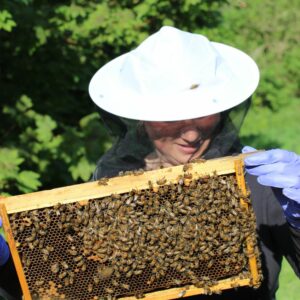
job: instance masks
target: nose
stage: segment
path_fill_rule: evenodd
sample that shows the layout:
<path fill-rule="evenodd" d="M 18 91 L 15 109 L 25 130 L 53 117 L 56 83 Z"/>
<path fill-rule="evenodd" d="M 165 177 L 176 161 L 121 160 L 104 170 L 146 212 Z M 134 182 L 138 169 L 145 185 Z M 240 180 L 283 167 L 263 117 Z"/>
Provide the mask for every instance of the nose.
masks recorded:
<path fill-rule="evenodd" d="M 180 137 L 186 142 L 191 144 L 195 143 L 199 141 L 201 137 L 201 135 L 198 129 L 199 128 L 197 128 L 193 126 L 188 126 L 183 128 L 180 133 Z"/>

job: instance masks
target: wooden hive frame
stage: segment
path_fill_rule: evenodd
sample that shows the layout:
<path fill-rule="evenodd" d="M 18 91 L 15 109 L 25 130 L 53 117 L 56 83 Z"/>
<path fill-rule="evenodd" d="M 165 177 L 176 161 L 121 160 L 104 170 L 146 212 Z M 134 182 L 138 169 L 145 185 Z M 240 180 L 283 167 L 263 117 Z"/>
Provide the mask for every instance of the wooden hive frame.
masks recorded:
<path fill-rule="evenodd" d="M 156 180 L 160 178 L 164 178 L 169 182 L 178 182 L 178 176 L 183 175 L 183 165 L 151 171 L 136 175 L 129 175 L 111 178 L 106 185 L 99 185 L 98 182 L 91 182 L 59 188 L 21 195 L 0 199 L 0 212 L 3 222 L 3 227 L 19 279 L 25 300 L 32 299 L 22 266 L 21 260 L 14 240 L 12 230 L 10 226 L 8 215 L 19 212 L 56 206 L 57 203 L 64 204 L 78 202 L 86 203 L 88 200 L 100 198 L 116 193 L 119 194 L 127 192 L 133 189 L 147 189 L 149 180 L 155 184 Z M 193 167 L 189 172 L 193 174 L 193 180 L 205 175 L 218 175 L 236 174 L 237 183 L 243 195 L 246 196 L 247 194 L 244 176 L 243 161 L 245 154 L 240 155 L 209 160 L 205 162 L 193 163 Z M 259 281 L 259 274 L 257 266 L 257 257 L 254 255 L 249 256 L 249 269 L 252 275 L 248 278 L 243 278 L 237 276 L 221 280 L 215 285 L 210 288 L 213 291 L 229 289 L 235 286 L 241 286 L 256 285 Z M 144 299 L 170 299 L 195 295 L 205 293 L 204 289 L 191 285 L 188 289 L 186 287 L 178 287 L 147 293 Z M 253 253 L 253 244 L 246 240 L 248 253 Z M 248 209 L 248 204 L 241 198 L 241 205 Z M 131 300 L 136 299 L 134 296 L 120 298 L 126 300 Z"/>

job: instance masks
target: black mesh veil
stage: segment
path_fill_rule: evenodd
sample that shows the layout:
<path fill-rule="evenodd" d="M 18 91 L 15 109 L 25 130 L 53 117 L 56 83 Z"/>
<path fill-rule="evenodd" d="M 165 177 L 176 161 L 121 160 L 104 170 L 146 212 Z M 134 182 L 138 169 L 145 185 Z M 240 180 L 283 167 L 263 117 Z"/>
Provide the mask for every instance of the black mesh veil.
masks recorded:
<path fill-rule="evenodd" d="M 154 148 L 144 129 L 141 121 L 125 119 L 109 113 L 99 108 L 99 112 L 103 122 L 107 129 L 116 139 L 111 149 L 102 156 L 98 162 L 92 180 L 96 180 L 102 177 L 110 177 L 118 175 L 120 171 L 136 170 L 145 167 L 144 159 L 147 155 L 154 151 Z M 221 113 L 221 120 L 209 147 L 201 157 L 207 159 L 216 158 L 241 152 L 241 146 L 238 135 L 243 122 L 251 102 L 251 97 L 241 104 L 231 109 Z"/>

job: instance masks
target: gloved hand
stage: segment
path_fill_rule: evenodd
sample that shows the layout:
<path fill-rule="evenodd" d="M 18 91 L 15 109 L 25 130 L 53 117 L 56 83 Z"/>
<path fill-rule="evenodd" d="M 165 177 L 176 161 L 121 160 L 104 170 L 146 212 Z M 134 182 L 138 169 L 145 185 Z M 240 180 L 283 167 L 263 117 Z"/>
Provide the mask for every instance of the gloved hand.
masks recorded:
<path fill-rule="evenodd" d="M 8 259 L 9 257 L 9 249 L 7 244 L 2 235 L 0 233 L 0 266 L 4 265 Z M 0 229 L 2 226 L 2 221 L 0 217 Z"/>
<path fill-rule="evenodd" d="M 246 157 L 244 161 L 247 172 L 252 175 L 258 176 L 257 180 L 260 184 L 276 188 L 280 188 L 280 190 L 274 190 L 277 197 L 282 207 L 287 220 L 293 226 L 300 229 L 300 156 L 295 153 L 285 150 L 275 149 L 262 152 Z M 251 152 L 257 150 L 246 145 L 242 150 L 243 153 Z"/>

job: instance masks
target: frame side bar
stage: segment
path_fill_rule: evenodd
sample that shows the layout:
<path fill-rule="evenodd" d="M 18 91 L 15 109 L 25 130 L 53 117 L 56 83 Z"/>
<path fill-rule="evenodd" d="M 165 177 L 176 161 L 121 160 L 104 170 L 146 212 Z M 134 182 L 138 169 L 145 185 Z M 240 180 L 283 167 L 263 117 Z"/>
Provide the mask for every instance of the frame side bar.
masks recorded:
<path fill-rule="evenodd" d="M 250 238 L 248 237 L 246 241 L 246 245 L 248 254 L 249 262 L 249 266 L 252 277 L 252 281 L 253 285 L 254 285 L 258 284 L 259 280 L 259 276 L 257 266 L 256 256 L 254 254 L 254 250 L 253 245 Z M 236 160 L 235 163 L 236 176 L 238 185 L 241 191 L 243 196 L 247 196 L 247 192 L 244 175 L 244 164 L 242 160 Z M 248 204 L 242 197 L 240 200 L 241 206 L 246 208 L 247 210 L 249 209 Z"/>
<path fill-rule="evenodd" d="M 3 222 L 3 226 L 6 237 L 11 253 L 14 263 L 18 277 L 20 282 L 21 288 L 23 292 L 24 300 L 32 300 L 23 269 L 19 255 L 16 246 L 13 236 L 5 206 L 6 205 L 0 204 L 0 214 Z"/>

